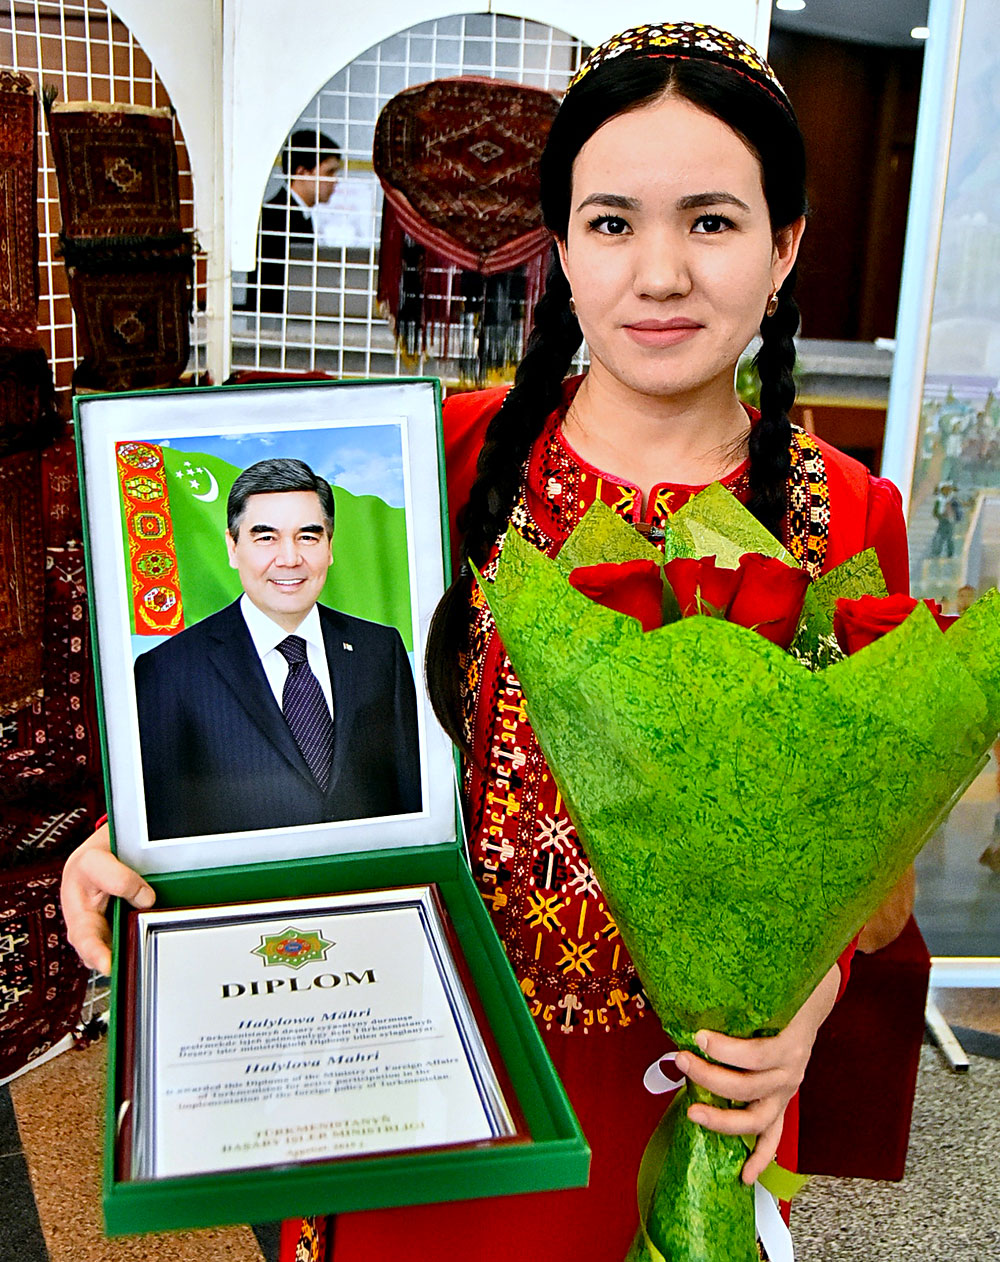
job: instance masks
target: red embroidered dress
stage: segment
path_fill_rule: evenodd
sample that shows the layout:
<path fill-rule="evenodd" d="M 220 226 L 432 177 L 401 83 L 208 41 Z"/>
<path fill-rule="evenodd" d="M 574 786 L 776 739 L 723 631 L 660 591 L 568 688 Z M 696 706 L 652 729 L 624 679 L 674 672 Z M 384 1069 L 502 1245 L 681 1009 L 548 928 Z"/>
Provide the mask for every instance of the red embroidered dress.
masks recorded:
<path fill-rule="evenodd" d="M 642 1072 L 669 1044 L 648 1004 L 525 716 L 521 691 L 479 590 L 470 585 L 470 642 L 462 659 L 465 717 L 476 760 L 466 767 L 464 789 L 474 876 L 593 1151 L 589 1188 L 491 1199 L 488 1185 L 475 1189 L 478 1200 L 339 1216 L 335 1222 L 334 1262 L 362 1262 L 401 1255 L 417 1262 L 448 1256 L 482 1262 L 520 1257 L 527 1262 L 618 1262 L 625 1255 L 637 1225 L 636 1176 L 643 1149 L 666 1104 L 643 1089 Z M 785 545 L 815 575 L 868 546 L 876 547 L 890 590 L 905 590 L 907 571 L 905 529 L 897 490 L 816 439 L 797 431 L 792 441 Z M 554 554 L 590 504 L 599 497 L 629 521 L 641 521 L 641 490 L 590 467 L 573 452 L 561 435 L 562 418 L 579 382 L 568 382 L 563 403 L 533 446 L 511 521 L 526 540 Z M 449 398 L 444 415 L 451 523 L 468 500 L 485 429 L 506 393 L 500 389 Z M 655 527 L 701 488 L 661 484 L 650 495 L 644 521 Z M 797 1137 L 797 1101 L 792 1100 L 778 1157 L 793 1164 Z M 741 465 L 722 481 L 741 499 L 748 497 L 747 466 Z M 484 569 L 493 572 L 499 541 Z"/>
<path fill-rule="evenodd" d="M 647 1016 L 648 1003 L 527 719 L 523 696 L 478 585 L 470 591 L 473 614 L 468 650 L 462 662 L 467 740 L 484 763 L 467 762 L 464 785 L 474 874 L 532 1012 L 543 1030 L 598 1036 Z M 563 408 L 551 416 L 533 450 L 511 520 L 520 535 L 542 551 L 553 556 L 593 502 L 599 498 L 627 521 L 644 524 L 655 542 L 657 529 L 700 488 L 662 484 L 652 488 L 644 515 L 640 488 L 592 468 L 576 455 L 562 436 Z M 815 577 L 821 572 L 830 513 L 825 483 L 814 475 L 821 458 L 814 441 L 798 433 L 793 444 L 793 512 L 786 521 L 785 544 Z M 750 493 L 747 460 L 722 481 L 744 503 Z M 492 578 L 500 551 L 499 539 L 483 571 Z"/>

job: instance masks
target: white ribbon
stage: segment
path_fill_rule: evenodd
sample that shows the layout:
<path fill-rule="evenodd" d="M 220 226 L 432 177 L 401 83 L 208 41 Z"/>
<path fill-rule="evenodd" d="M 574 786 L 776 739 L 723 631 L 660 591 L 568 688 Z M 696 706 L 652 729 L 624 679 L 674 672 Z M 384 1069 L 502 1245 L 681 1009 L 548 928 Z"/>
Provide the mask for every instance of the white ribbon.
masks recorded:
<path fill-rule="evenodd" d="M 664 1094 L 675 1090 L 684 1085 L 685 1080 L 683 1076 L 675 1078 L 664 1073 L 661 1066 L 663 1062 L 674 1062 L 679 1053 L 675 1052 L 665 1054 L 652 1063 L 645 1072 L 643 1082 L 645 1089 L 650 1093 L 656 1095 Z"/>
<path fill-rule="evenodd" d="M 776 1198 L 759 1183 L 755 1182 L 754 1187 L 756 1232 L 770 1262 L 794 1262 L 794 1247 L 789 1229 L 781 1215 Z M 648 1067 L 643 1078 L 643 1085 L 650 1094 L 659 1095 L 674 1091 L 684 1085 L 685 1077 L 673 1077 L 664 1072 L 662 1066 L 664 1062 L 675 1063 L 678 1053 L 673 1052 L 661 1056 Z"/>
<path fill-rule="evenodd" d="M 794 1262 L 794 1247 L 789 1229 L 781 1215 L 777 1201 L 773 1195 L 757 1181 L 754 1185 L 756 1231 L 770 1262 Z"/>

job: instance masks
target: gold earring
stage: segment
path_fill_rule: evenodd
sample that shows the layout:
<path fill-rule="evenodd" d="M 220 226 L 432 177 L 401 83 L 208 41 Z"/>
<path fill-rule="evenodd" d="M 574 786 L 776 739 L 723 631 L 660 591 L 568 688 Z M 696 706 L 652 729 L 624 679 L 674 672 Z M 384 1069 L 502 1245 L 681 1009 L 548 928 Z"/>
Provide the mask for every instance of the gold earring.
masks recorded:
<path fill-rule="evenodd" d="M 768 300 L 765 311 L 766 317 L 773 317 L 777 312 L 780 301 L 778 290 L 774 289 Z"/>
<path fill-rule="evenodd" d="M 576 314 L 576 306 L 574 298 L 570 296 L 568 303 L 569 308 L 571 313 L 575 316 Z"/>

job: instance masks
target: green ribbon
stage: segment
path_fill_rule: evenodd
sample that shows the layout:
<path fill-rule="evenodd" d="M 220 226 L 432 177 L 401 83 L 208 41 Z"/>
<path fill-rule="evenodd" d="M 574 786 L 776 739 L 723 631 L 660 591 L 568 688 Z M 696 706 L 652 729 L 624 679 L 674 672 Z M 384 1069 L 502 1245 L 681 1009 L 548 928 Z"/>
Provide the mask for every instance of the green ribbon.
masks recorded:
<path fill-rule="evenodd" d="M 671 1114 L 680 1107 L 688 1088 L 682 1087 L 676 1093 L 670 1105 L 650 1137 L 640 1163 L 637 1181 L 637 1198 L 640 1230 L 652 1262 L 668 1262 L 648 1234 L 647 1222 L 659 1172 L 666 1155 Z M 808 1181 L 808 1176 L 787 1170 L 773 1159 L 759 1177 L 758 1182 L 778 1200 L 791 1201 Z M 756 1135 L 744 1135 L 740 1136 L 750 1153 L 754 1151 L 757 1141 Z"/>
<path fill-rule="evenodd" d="M 777 1163 L 775 1158 L 770 1163 L 756 1180 L 778 1200 L 790 1202 L 801 1190 L 808 1181 L 809 1176 L 788 1170 Z M 742 1139 L 750 1154 L 755 1150 L 758 1136 L 753 1135 L 742 1135 Z"/>
<path fill-rule="evenodd" d="M 687 1087 L 681 1087 L 676 1093 L 673 1100 L 652 1134 L 641 1159 L 637 1182 L 637 1194 L 640 1230 L 652 1262 L 666 1262 L 664 1256 L 654 1244 L 648 1232 L 647 1221 L 659 1172 L 666 1155 L 669 1120 L 673 1111 L 677 1109 L 687 1093 Z"/>

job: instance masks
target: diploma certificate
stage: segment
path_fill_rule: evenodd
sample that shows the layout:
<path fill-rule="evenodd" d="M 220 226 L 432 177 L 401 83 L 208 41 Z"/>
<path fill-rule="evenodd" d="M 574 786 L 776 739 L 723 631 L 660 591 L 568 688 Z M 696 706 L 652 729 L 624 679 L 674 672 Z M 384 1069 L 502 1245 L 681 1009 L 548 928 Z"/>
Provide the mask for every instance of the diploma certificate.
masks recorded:
<path fill-rule="evenodd" d="M 254 904 L 136 913 L 133 965 L 134 1038 L 128 1171 L 132 1179 L 150 1179 L 516 1138 L 517 1129 L 462 982 L 434 886 L 415 887 Z"/>

